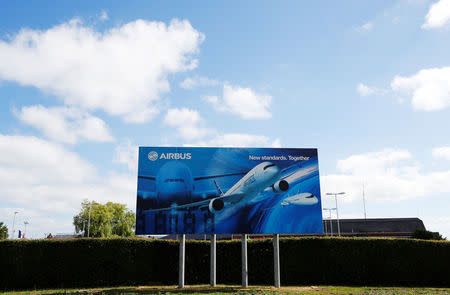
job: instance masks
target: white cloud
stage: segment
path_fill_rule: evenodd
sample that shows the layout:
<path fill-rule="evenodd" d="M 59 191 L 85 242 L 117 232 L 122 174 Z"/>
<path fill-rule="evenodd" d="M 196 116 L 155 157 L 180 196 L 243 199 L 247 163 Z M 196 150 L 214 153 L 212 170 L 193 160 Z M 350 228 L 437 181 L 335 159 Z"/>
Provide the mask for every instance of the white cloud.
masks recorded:
<path fill-rule="evenodd" d="M 348 193 L 346 200 L 351 201 L 360 200 L 362 192 L 362 185 L 365 184 L 365 194 L 367 199 L 378 200 L 386 200 L 395 201 L 427 196 L 437 193 L 450 193 L 450 170 L 427 173 L 421 172 L 420 166 L 414 161 L 410 151 L 399 149 L 385 149 L 378 152 L 372 152 L 354 155 L 342 160 L 338 160 L 337 167 L 339 173 L 323 176 L 321 179 L 322 190 L 325 192 L 330 191 L 344 191 Z"/>
<path fill-rule="evenodd" d="M 46 232 L 64 231 L 69 232 L 73 231 L 72 218 L 77 212 L 83 199 L 95 200 L 102 203 L 110 201 L 126 204 L 131 210 L 135 207 L 136 193 L 136 179 L 134 175 L 110 173 L 101 177 L 95 167 L 61 145 L 29 136 L 9 136 L 0 134 L 0 204 L 4 207 L 20 209 L 22 216 L 28 215 L 31 224 L 37 225 L 36 218 L 41 220 L 39 227 L 35 227 L 34 234 L 40 237 Z"/>
<path fill-rule="evenodd" d="M 373 26 L 373 23 L 372 22 L 368 22 L 356 28 L 355 30 L 360 33 L 367 32 L 371 30 L 372 30 Z"/>
<path fill-rule="evenodd" d="M 224 147 L 282 147 L 279 138 L 272 141 L 268 137 L 260 135 L 256 135 L 239 133 L 228 133 L 226 134 L 217 134 L 211 139 L 190 144 L 186 144 L 185 146 L 201 146 Z"/>
<path fill-rule="evenodd" d="M 442 27 L 449 23 L 450 23 L 450 0 L 441 0 L 431 5 L 429 10 L 425 18 L 425 22 L 422 26 L 422 29 L 433 29 Z"/>
<path fill-rule="evenodd" d="M 366 85 L 362 83 L 359 83 L 357 87 L 357 91 L 360 96 L 382 95 L 386 95 L 386 91 L 385 90 L 370 86 Z"/>
<path fill-rule="evenodd" d="M 450 161 L 450 146 L 444 146 L 442 147 L 438 147 L 433 149 L 432 152 L 433 157 L 437 158 L 441 158 Z"/>
<path fill-rule="evenodd" d="M 219 98 L 218 96 L 205 96 L 201 98 L 203 99 L 202 100 L 213 105 L 213 106 L 217 107 L 220 99 Z"/>
<path fill-rule="evenodd" d="M 185 89 L 194 89 L 199 87 L 216 86 L 219 84 L 219 81 L 212 79 L 207 78 L 207 77 L 196 76 L 194 77 L 189 77 L 184 80 L 180 83 L 180 87 L 181 87 Z"/>
<path fill-rule="evenodd" d="M 199 126 L 203 120 L 198 112 L 198 111 L 185 108 L 179 109 L 175 108 L 173 109 L 169 109 L 164 119 L 164 123 L 171 127 L 175 127 L 184 139 L 192 140 L 196 139 L 201 138 L 210 133 L 212 131 L 206 128 Z"/>
<path fill-rule="evenodd" d="M 263 146 L 277 147 L 281 146 L 280 140 L 276 138 L 273 142 L 266 136 L 241 133 L 227 133 L 223 134 L 212 128 L 201 127 L 203 120 L 198 111 L 185 108 L 180 109 L 169 109 L 164 119 L 165 124 L 176 128 L 178 132 L 184 139 L 187 143 L 183 145 L 188 146 L 212 146 L 217 147 L 221 146 L 234 147 L 265 147 Z M 203 100 L 214 101 L 218 99 L 218 98 L 214 96 L 204 97 Z"/>
<path fill-rule="evenodd" d="M 109 18 L 107 12 L 104 10 L 102 10 L 100 15 L 99 18 L 101 21 L 109 20 L 107 19 Z"/>
<path fill-rule="evenodd" d="M 109 131 L 105 122 L 99 118 L 91 115 L 86 112 L 74 108 L 62 107 L 55 107 L 47 108 L 39 105 L 24 107 L 19 111 L 15 112 L 18 118 L 23 122 L 36 128 L 44 133 L 46 137 L 56 141 L 73 144 L 83 140 L 90 141 L 105 142 L 114 140 Z"/>
<path fill-rule="evenodd" d="M 192 56 L 198 53 L 200 45 L 204 38 L 203 34 L 195 30 L 188 21 L 172 20 L 168 26 L 162 22 L 153 22 L 142 20 L 137 20 L 103 32 L 96 31 L 93 27 L 85 25 L 77 18 L 44 31 L 27 29 L 23 29 L 7 41 L 0 41 L 0 80 L 14 81 L 22 85 L 33 86 L 43 91 L 57 96 L 68 105 L 90 110 L 103 110 L 109 114 L 121 116 L 128 122 L 145 122 L 158 113 L 157 102 L 163 94 L 170 90 L 168 75 L 197 68 L 198 61 Z"/>
<path fill-rule="evenodd" d="M 207 96 L 202 99 L 213 105 L 214 108 L 219 111 L 232 113 L 237 115 L 244 119 L 268 119 L 272 117 L 272 115 L 268 109 L 270 106 L 272 99 L 271 95 L 263 94 L 259 94 L 255 92 L 250 88 L 244 88 L 237 86 L 232 86 L 228 84 L 225 84 L 223 90 L 223 100 L 215 96 Z"/>
<path fill-rule="evenodd" d="M 375 92 L 372 88 L 368 86 L 363 84 L 364 83 L 359 83 L 357 87 L 357 90 L 360 96 L 367 96 L 371 95 Z"/>
<path fill-rule="evenodd" d="M 412 94 L 412 105 L 414 109 L 426 111 L 435 111 L 450 107 L 450 67 L 444 67 L 442 68 L 433 68 L 420 70 L 419 72 L 414 75 L 409 77 L 395 76 L 391 84 L 391 88 L 395 91 L 402 92 L 408 94 Z"/>
<path fill-rule="evenodd" d="M 132 144 L 130 140 L 126 140 L 116 147 L 114 156 L 113 161 L 119 163 L 126 164 L 130 170 L 137 173 L 138 155 L 138 146 Z"/>

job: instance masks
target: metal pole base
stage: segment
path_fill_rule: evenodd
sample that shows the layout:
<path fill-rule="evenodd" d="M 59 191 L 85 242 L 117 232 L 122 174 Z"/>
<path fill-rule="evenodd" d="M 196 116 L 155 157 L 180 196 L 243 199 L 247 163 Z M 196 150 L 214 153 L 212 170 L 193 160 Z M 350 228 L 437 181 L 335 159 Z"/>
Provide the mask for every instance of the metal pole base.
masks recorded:
<path fill-rule="evenodd" d="M 245 234 L 244 233 L 241 237 L 241 243 L 242 263 L 242 287 L 247 288 L 248 288 L 248 273 L 247 254 L 247 235 Z"/>
<path fill-rule="evenodd" d="M 210 244 L 211 242 L 210 249 L 210 283 L 211 287 L 215 287 L 216 285 L 216 234 L 211 234 L 210 239 Z"/>
<path fill-rule="evenodd" d="M 179 281 L 178 288 L 184 288 L 185 284 L 185 238 L 185 234 L 180 234 L 179 237 L 180 244 L 179 245 Z"/>
<path fill-rule="evenodd" d="M 276 288 L 280 288 L 281 287 L 280 278 L 280 267 L 279 248 L 279 234 L 274 234 L 273 238 L 274 256 L 274 284 Z"/>

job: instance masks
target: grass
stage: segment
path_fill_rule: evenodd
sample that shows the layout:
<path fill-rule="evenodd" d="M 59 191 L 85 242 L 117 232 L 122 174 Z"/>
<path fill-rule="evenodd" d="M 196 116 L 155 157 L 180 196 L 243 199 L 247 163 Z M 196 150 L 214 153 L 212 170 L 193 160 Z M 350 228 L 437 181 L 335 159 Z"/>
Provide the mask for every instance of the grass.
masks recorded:
<path fill-rule="evenodd" d="M 283 287 L 279 289 L 268 286 L 251 286 L 247 289 L 240 286 L 222 285 L 213 288 L 208 285 L 192 285 L 180 290 L 175 286 L 154 286 L 122 287 L 75 289 L 64 289 L 25 291 L 14 291 L 1 293 L 9 295 L 21 295 L 28 294 L 32 295 L 55 294 L 120 294 L 131 295 L 135 294 L 139 295 L 148 294 L 304 294 L 308 295 L 312 294 L 316 295 L 321 294 L 383 294 L 450 294 L 450 288 L 428 288 L 406 287 L 365 287 L 343 286 L 312 286 L 290 287 Z"/>

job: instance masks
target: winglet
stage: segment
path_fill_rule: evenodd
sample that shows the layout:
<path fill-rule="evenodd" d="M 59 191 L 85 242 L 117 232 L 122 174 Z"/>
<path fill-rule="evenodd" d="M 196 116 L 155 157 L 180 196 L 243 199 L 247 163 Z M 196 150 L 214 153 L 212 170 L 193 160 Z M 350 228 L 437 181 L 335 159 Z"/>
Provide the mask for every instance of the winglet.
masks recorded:
<path fill-rule="evenodd" d="M 220 194 L 221 197 L 223 194 L 223 192 L 220 187 L 217 183 L 216 180 L 213 180 L 214 183 L 217 189 Z"/>

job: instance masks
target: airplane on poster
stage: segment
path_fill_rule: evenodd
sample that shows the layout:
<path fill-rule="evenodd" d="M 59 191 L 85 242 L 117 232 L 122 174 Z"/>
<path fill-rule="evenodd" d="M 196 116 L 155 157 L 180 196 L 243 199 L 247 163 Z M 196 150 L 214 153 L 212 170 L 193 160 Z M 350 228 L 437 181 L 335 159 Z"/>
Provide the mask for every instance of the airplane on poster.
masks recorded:
<path fill-rule="evenodd" d="M 318 198 L 313 195 L 314 194 L 308 193 L 301 193 L 285 198 L 280 204 L 281 206 L 298 205 L 313 205 L 318 203 Z"/>
<path fill-rule="evenodd" d="M 166 207 L 146 210 L 143 210 L 144 213 L 178 210 L 192 210 L 197 209 L 208 210 L 212 213 L 220 212 L 225 208 L 242 203 L 245 203 L 264 191 L 271 190 L 275 193 L 281 193 L 286 192 L 289 188 L 289 183 L 286 179 L 291 180 L 293 175 L 299 174 L 299 171 L 295 171 L 281 177 L 282 170 L 277 166 L 270 162 L 263 162 L 257 165 L 248 172 L 226 174 L 202 177 L 193 177 L 189 168 L 180 161 L 170 161 L 161 167 L 156 177 L 139 176 L 139 178 L 147 179 L 156 181 L 156 192 L 146 193 L 145 197 L 156 199 Z M 228 190 L 224 193 L 214 178 L 230 176 L 242 175 L 246 174 Z M 196 193 L 194 182 L 203 179 L 212 179 L 217 190 L 209 192 Z M 309 168 L 307 174 L 311 169 Z"/>

